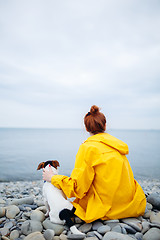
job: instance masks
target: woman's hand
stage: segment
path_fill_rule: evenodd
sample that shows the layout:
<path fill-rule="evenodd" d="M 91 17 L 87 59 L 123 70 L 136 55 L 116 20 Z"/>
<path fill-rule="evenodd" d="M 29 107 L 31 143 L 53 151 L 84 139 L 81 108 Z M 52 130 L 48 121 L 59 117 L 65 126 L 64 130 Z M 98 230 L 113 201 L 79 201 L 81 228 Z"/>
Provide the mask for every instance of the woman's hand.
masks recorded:
<path fill-rule="evenodd" d="M 51 182 L 52 175 L 53 177 L 54 175 L 54 174 L 51 167 L 49 167 L 49 170 L 43 169 L 43 179 L 44 181 Z"/>

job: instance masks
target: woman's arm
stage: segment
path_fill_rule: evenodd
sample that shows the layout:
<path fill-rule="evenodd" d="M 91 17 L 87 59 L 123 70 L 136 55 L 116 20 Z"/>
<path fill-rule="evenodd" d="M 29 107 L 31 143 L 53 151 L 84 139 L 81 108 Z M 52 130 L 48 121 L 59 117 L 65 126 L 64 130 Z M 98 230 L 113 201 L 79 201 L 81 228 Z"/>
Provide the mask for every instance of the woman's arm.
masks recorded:
<path fill-rule="evenodd" d="M 76 197 L 80 199 L 84 197 L 88 191 L 92 182 L 94 178 L 95 173 L 91 163 L 96 154 L 95 153 L 92 148 L 88 149 L 82 144 L 80 147 L 76 157 L 75 166 L 74 170 L 72 172 L 71 177 L 69 177 L 61 175 L 56 175 L 51 177 L 51 183 L 57 187 L 58 188 L 63 190 L 67 197 Z"/>

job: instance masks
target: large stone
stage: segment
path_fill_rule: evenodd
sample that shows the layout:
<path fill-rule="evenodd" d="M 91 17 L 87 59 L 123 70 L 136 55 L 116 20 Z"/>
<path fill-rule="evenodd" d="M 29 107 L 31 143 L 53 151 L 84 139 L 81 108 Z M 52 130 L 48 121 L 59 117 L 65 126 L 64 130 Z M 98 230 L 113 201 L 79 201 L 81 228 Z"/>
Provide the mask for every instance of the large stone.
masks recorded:
<path fill-rule="evenodd" d="M 151 194 L 147 197 L 147 201 L 151 204 L 152 204 L 153 207 L 159 210 L 160 210 L 160 198 L 159 194 L 153 193 Z"/>
<path fill-rule="evenodd" d="M 140 232 L 142 229 L 142 225 L 140 221 L 136 218 L 124 218 L 126 219 L 121 219 L 122 222 L 126 224 L 127 224 L 135 229 L 135 230 Z"/>
<path fill-rule="evenodd" d="M 79 229 L 82 233 L 86 233 L 90 231 L 92 227 L 92 224 L 90 223 L 86 223 L 82 225 L 81 225 Z"/>
<path fill-rule="evenodd" d="M 1 217 L 5 216 L 5 213 L 6 211 L 4 207 L 0 207 L 0 217 Z"/>
<path fill-rule="evenodd" d="M 21 228 L 21 230 L 22 234 L 27 235 L 33 232 L 41 232 L 43 228 L 42 229 L 42 224 L 38 221 L 30 220 L 26 220 L 28 221 L 23 222 Z"/>
<path fill-rule="evenodd" d="M 14 219 L 15 218 L 18 213 L 19 215 L 20 209 L 15 205 L 9 205 L 11 206 L 7 206 L 6 209 L 7 209 L 6 212 L 6 217 L 10 219 Z"/>
<path fill-rule="evenodd" d="M 53 240 L 55 235 L 55 234 L 54 230 L 50 229 L 46 229 L 48 230 L 45 230 L 44 235 L 45 239 L 48 240 Z"/>
<path fill-rule="evenodd" d="M 55 235 L 59 235 L 63 232 L 64 228 L 64 226 L 59 224 L 55 224 L 50 221 L 51 220 L 45 219 L 47 220 L 43 221 L 43 225 L 45 229 L 50 229 L 54 230 L 55 234 Z"/>
<path fill-rule="evenodd" d="M 45 217 L 44 213 L 38 210 L 33 210 L 30 217 L 32 221 L 33 220 L 40 221 L 40 222 L 44 221 Z"/>
<path fill-rule="evenodd" d="M 34 201 L 33 197 L 24 197 L 26 198 L 14 199 L 11 201 L 11 204 L 16 205 L 28 204 L 32 204 L 31 205 L 35 202 Z"/>
<path fill-rule="evenodd" d="M 34 232 L 32 233 L 30 233 L 26 238 L 25 236 L 24 240 L 45 240 L 45 239 L 41 233 L 42 232 Z"/>
<path fill-rule="evenodd" d="M 160 229 L 156 228 L 152 228 L 148 230 L 143 236 L 143 240 L 160 240 Z"/>
<path fill-rule="evenodd" d="M 102 239 L 103 240 L 133 240 L 133 238 L 127 235 L 121 234 L 122 233 L 112 232 L 107 232 Z"/>

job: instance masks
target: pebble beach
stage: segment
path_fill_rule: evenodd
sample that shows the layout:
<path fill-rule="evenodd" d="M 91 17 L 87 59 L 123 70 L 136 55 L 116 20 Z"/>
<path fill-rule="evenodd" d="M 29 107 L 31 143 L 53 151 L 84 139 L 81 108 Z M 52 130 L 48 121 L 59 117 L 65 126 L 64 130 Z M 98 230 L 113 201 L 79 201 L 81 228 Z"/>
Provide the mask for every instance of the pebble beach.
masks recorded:
<path fill-rule="evenodd" d="M 160 180 L 156 179 L 149 180 L 145 179 L 137 179 L 144 191 L 147 199 L 147 206 L 145 214 L 137 218 L 131 218 L 119 219 L 104 221 L 98 220 L 92 223 L 87 224 L 77 217 L 74 220 L 77 227 L 81 232 L 85 233 L 85 239 L 84 236 L 71 234 L 65 225 L 60 225 L 50 222 L 49 218 L 45 217 L 46 209 L 44 205 L 42 193 L 43 181 L 40 180 L 36 181 L 3 182 L 0 183 L 0 239 L 6 240 L 10 239 L 11 240 L 54 240 L 81 239 L 92 240 L 131 240 L 135 239 L 140 240 L 160 240 Z"/>

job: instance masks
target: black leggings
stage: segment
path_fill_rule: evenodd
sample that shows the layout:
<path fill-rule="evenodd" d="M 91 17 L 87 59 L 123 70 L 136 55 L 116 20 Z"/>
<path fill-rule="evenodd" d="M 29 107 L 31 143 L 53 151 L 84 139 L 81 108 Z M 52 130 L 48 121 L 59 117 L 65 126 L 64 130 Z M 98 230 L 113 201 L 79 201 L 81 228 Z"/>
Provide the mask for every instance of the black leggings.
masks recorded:
<path fill-rule="evenodd" d="M 65 220 L 66 225 L 70 228 L 70 227 L 74 225 L 74 224 L 71 218 L 74 217 L 74 213 L 76 209 L 73 207 L 72 210 L 67 209 L 63 209 L 59 214 L 59 218 L 62 220 Z"/>

